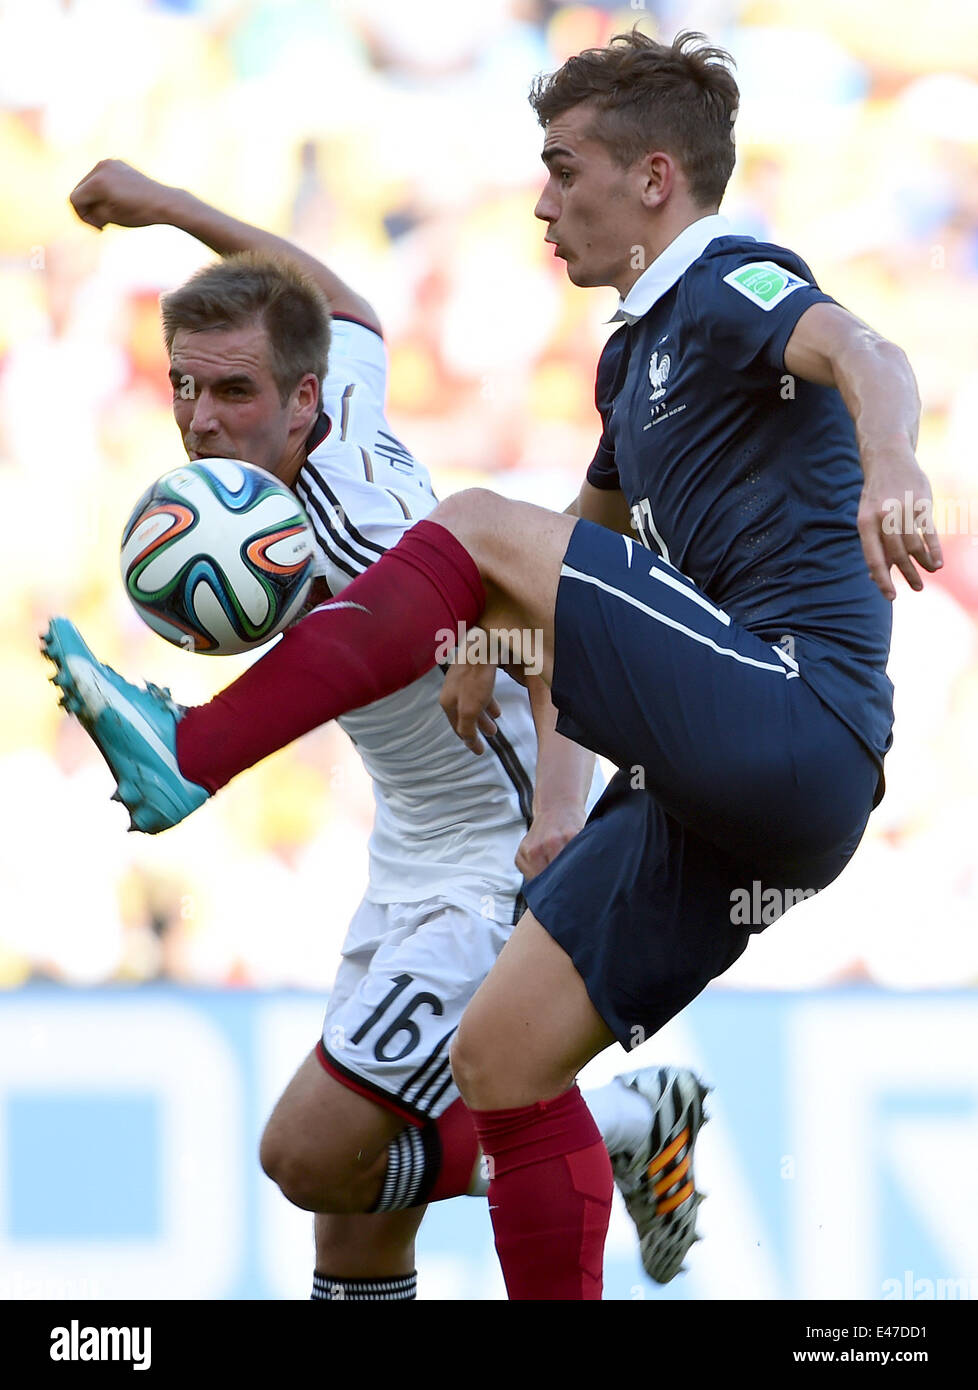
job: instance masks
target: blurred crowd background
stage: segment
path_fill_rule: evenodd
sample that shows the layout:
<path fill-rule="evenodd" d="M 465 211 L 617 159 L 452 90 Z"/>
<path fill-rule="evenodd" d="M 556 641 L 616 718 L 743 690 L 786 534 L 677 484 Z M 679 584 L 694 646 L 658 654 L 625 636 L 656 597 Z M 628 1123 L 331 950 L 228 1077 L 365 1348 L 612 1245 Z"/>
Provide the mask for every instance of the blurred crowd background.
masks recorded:
<path fill-rule="evenodd" d="M 903 587 L 895 606 L 896 731 L 885 799 L 844 879 L 763 934 L 723 985 L 795 988 L 856 980 L 896 989 L 978 985 L 978 482 L 972 445 L 978 396 L 978 9 L 971 0 L 943 0 L 923 14 L 904 0 L 657 0 L 623 5 L 504 0 L 0 0 L 0 512 L 5 517 L 0 592 L 0 988 L 44 978 L 75 985 L 169 979 L 192 985 L 328 987 L 347 922 L 364 888 L 372 795 L 350 744 L 335 726 L 316 732 L 235 783 L 193 819 L 158 839 L 125 835 L 126 812 L 108 801 L 113 781 L 81 730 L 59 712 L 36 641 L 50 612 L 70 613 L 99 654 L 128 673 L 170 685 L 184 703 L 207 698 L 243 667 L 238 659 L 205 659 L 166 646 L 130 610 L 117 573 L 120 527 L 144 486 L 183 457 L 171 414 L 156 300 L 210 255 L 173 228 L 94 231 L 74 220 L 66 195 L 100 157 L 117 157 L 318 253 L 379 309 L 390 353 L 390 415 L 396 431 L 432 471 L 440 494 L 477 482 L 562 509 L 576 493 L 597 439 L 592 376 L 616 295 L 572 288 L 531 213 L 541 184 L 541 134 L 525 98 L 534 75 L 638 22 L 653 35 L 700 28 L 735 55 L 742 93 L 737 168 L 722 210 L 740 230 L 798 249 L 824 288 L 910 353 L 924 403 L 919 455 L 935 486 L 947 565 L 918 596 Z"/>

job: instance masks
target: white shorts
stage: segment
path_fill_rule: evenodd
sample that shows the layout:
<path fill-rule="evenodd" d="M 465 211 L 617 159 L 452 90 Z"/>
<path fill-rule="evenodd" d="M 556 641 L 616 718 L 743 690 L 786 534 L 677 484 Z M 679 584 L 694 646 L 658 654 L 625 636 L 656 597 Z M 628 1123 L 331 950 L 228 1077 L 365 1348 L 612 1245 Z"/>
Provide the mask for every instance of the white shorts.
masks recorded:
<path fill-rule="evenodd" d="M 330 1075 L 415 1125 L 439 1117 L 459 1096 L 451 1074 L 448 1051 L 451 1038 L 472 995 L 487 974 L 512 930 L 512 924 L 501 924 L 440 898 L 419 903 L 383 905 L 364 900 L 353 917 L 325 1017 L 319 1059 Z"/>

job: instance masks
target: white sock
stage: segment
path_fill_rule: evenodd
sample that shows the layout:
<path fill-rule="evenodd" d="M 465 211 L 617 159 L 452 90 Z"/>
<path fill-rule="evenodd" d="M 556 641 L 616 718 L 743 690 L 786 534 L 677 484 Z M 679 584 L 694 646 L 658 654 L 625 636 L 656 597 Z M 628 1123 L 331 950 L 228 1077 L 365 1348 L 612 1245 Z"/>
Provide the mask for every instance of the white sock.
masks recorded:
<path fill-rule="evenodd" d="M 584 1099 L 593 1116 L 609 1154 L 613 1157 L 623 1152 L 634 1153 L 648 1138 L 652 1117 L 648 1100 L 616 1078 L 604 1086 L 583 1092 Z"/>

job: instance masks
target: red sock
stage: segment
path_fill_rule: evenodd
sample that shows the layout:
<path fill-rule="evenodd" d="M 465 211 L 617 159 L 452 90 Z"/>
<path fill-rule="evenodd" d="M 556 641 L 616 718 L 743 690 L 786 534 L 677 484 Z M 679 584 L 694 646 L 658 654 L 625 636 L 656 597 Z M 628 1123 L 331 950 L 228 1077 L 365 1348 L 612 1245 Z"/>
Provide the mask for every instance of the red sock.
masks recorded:
<path fill-rule="evenodd" d="M 319 725 L 395 692 L 431 669 L 445 633 L 476 622 L 485 604 L 485 592 L 474 560 L 452 533 L 435 522 L 420 521 L 386 554 L 331 601 L 291 628 L 276 646 L 208 704 L 188 710 L 177 726 L 177 759 L 182 774 L 213 793 L 240 772 Z"/>
<path fill-rule="evenodd" d="M 553 1100 L 510 1110 L 471 1111 L 481 1144 L 490 1161 L 489 1203 L 495 1234 L 495 1241 L 510 1300 L 600 1300 L 602 1289 L 603 1255 L 613 1192 L 612 1171 L 605 1144 L 576 1085 Z"/>

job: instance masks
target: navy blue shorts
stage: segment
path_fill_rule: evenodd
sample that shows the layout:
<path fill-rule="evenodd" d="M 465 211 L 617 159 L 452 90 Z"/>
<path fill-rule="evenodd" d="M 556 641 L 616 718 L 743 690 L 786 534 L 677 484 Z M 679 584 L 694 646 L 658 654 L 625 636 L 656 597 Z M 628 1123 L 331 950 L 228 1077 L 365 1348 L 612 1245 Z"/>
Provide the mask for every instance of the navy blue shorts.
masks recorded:
<path fill-rule="evenodd" d="M 626 1048 L 646 1040 L 740 955 L 749 939 L 787 908 L 832 882 L 852 855 L 865 829 L 881 777 L 878 761 L 802 679 L 793 660 L 722 613 L 686 577 L 634 541 L 588 523 L 577 524 L 565 555 L 556 601 L 553 694 L 560 732 L 613 761 L 620 770 L 582 830 L 547 869 L 524 887 L 529 909 L 572 959 L 600 1016 Z"/>

